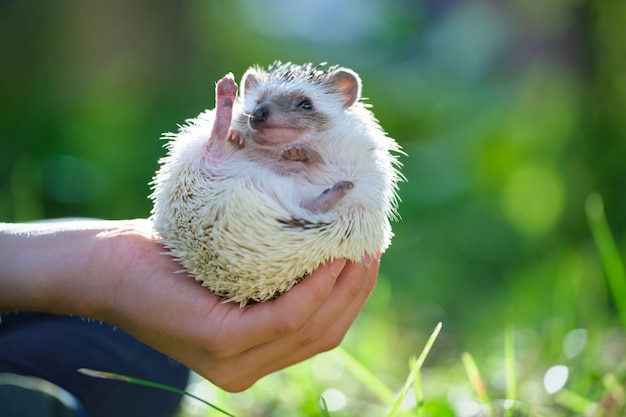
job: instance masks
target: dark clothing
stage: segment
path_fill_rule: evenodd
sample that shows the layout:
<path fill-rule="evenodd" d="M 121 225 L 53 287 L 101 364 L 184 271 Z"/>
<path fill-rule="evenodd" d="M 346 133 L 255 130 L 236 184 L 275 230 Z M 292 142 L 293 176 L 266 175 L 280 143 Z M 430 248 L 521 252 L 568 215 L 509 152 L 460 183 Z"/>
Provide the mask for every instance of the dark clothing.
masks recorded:
<path fill-rule="evenodd" d="M 185 388 L 189 375 L 189 370 L 179 363 L 138 341 L 126 333 L 106 323 L 78 317 L 19 312 L 0 314 L 0 372 L 37 377 L 52 382 L 73 395 L 80 403 L 89 417 L 171 417 L 177 409 L 181 396 L 177 394 L 121 381 L 100 379 L 78 373 L 76 369 L 83 368 L 116 373 L 169 385 L 181 389 Z M 0 416 L 4 414 L 0 403 Z"/>

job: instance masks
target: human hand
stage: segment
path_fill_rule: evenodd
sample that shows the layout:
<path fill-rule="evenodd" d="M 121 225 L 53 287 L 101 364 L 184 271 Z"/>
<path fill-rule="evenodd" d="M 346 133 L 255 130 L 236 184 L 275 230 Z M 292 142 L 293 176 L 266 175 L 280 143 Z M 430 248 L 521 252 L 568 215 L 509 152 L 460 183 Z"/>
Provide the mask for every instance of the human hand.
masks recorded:
<path fill-rule="evenodd" d="M 98 233 L 85 268 L 89 272 L 74 290 L 84 297 L 76 308 L 86 316 L 110 322 L 151 346 L 178 360 L 227 391 L 240 391 L 246 389 L 263 376 L 335 347 L 339 344 L 375 286 L 380 256 L 366 256 L 360 264 L 338 260 L 321 267 L 289 291 L 276 299 L 241 309 L 237 303 L 222 303 L 220 298 L 184 274 L 176 273 L 181 267 L 168 255 L 163 254 L 164 249 L 141 223 L 126 222 Z"/>

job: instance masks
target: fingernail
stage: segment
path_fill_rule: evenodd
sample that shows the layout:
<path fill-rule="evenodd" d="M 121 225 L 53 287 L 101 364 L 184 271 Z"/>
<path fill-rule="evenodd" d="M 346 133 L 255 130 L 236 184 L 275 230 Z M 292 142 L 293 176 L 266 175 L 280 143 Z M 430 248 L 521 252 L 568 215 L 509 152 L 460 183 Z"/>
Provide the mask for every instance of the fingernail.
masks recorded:
<path fill-rule="evenodd" d="M 366 253 L 362 260 L 362 263 L 369 269 L 372 265 L 372 264 L 376 258 L 377 259 L 379 255 L 378 253 L 374 255 L 369 253 Z"/>
<path fill-rule="evenodd" d="M 373 257 L 368 253 L 366 253 L 362 260 L 362 262 L 368 269 L 370 268 L 373 261 Z"/>
<path fill-rule="evenodd" d="M 346 264 L 346 260 L 340 259 L 341 260 L 336 260 L 331 263 L 329 267 L 330 271 L 334 278 L 338 278 L 338 277 L 342 271 Z"/>

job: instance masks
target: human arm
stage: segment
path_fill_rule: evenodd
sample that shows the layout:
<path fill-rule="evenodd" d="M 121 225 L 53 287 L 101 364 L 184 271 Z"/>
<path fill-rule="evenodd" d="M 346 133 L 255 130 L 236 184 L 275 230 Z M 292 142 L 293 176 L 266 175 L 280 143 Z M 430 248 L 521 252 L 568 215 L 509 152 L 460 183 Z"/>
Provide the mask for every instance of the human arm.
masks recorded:
<path fill-rule="evenodd" d="M 147 221 L 132 221 L 86 221 L 0 225 L 0 310 L 26 310 L 79 315 L 102 320 L 118 326 L 137 338 L 183 363 L 224 389 L 235 392 L 245 389 L 263 376 L 338 345 L 374 287 L 378 270 L 378 257 L 367 257 L 360 264 L 338 260 L 320 268 L 288 292 L 274 300 L 242 309 L 236 303 L 222 303 L 221 299 L 184 274 L 176 274 L 181 267 L 167 255 L 151 233 Z"/>

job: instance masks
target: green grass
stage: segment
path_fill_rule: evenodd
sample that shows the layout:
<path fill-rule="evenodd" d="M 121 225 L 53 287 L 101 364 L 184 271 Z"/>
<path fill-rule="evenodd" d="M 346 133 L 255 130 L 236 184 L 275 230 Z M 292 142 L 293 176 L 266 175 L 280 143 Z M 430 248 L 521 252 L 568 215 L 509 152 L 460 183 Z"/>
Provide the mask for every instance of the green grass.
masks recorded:
<path fill-rule="evenodd" d="M 586 211 L 588 220 L 594 241 L 602 261 L 602 264 L 607 278 L 609 289 L 623 325 L 626 329 L 626 275 L 623 264 L 606 218 L 604 211 L 604 204 L 599 194 L 595 193 L 588 197 L 586 204 Z"/>
<path fill-rule="evenodd" d="M 442 327 L 442 323 L 439 323 L 427 341 L 425 346 L 420 355 L 416 360 L 412 361 L 411 370 L 389 414 L 388 417 L 396 417 L 401 406 L 410 389 L 413 388 L 416 398 L 416 409 L 419 415 L 424 415 L 424 397 L 421 374 L 421 369 L 427 356 L 432 348 L 439 333 Z"/>
<path fill-rule="evenodd" d="M 162 390 L 173 392 L 181 395 L 185 395 L 198 401 L 226 416 L 236 417 L 207 401 L 187 391 L 176 388 L 168 385 L 133 377 L 114 373 L 84 368 L 79 368 L 77 372 L 96 378 L 115 380 L 121 381 L 133 384 L 140 385 Z"/>
<path fill-rule="evenodd" d="M 494 412 L 493 405 L 487 393 L 486 389 L 478 368 L 471 354 L 464 352 L 461 357 L 464 366 L 470 383 L 476 396 L 483 405 L 484 414 L 488 417 L 494 417 Z"/>
<path fill-rule="evenodd" d="M 397 416 L 402 405 L 411 388 L 413 388 L 416 398 L 416 415 L 425 416 L 421 380 L 421 368 L 437 337 L 442 327 L 442 323 L 439 323 L 427 341 L 425 346 L 418 358 L 412 361 L 410 372 L 403 387 L 395 398 L 391 390 L 372 374 L 361 364 L 349 354 L 340 348 L 335 349 L 335 353 L 339 355 L 347 370 L 382 401 L 393 404 L 387 417 L 393 417 Z M 83 368 L 76 370 L 85 375 L 97 378 L 116 380 L 173 392 L 187 396 L 206 405 L 221 414 L 233 417 L 230 413 L 190 392 L 166 385 L 129 376 L 96 370 Z M 331 417 L 327 402 L 322 395 L 320 399 L 321 415 L 325 417 Z"/>

